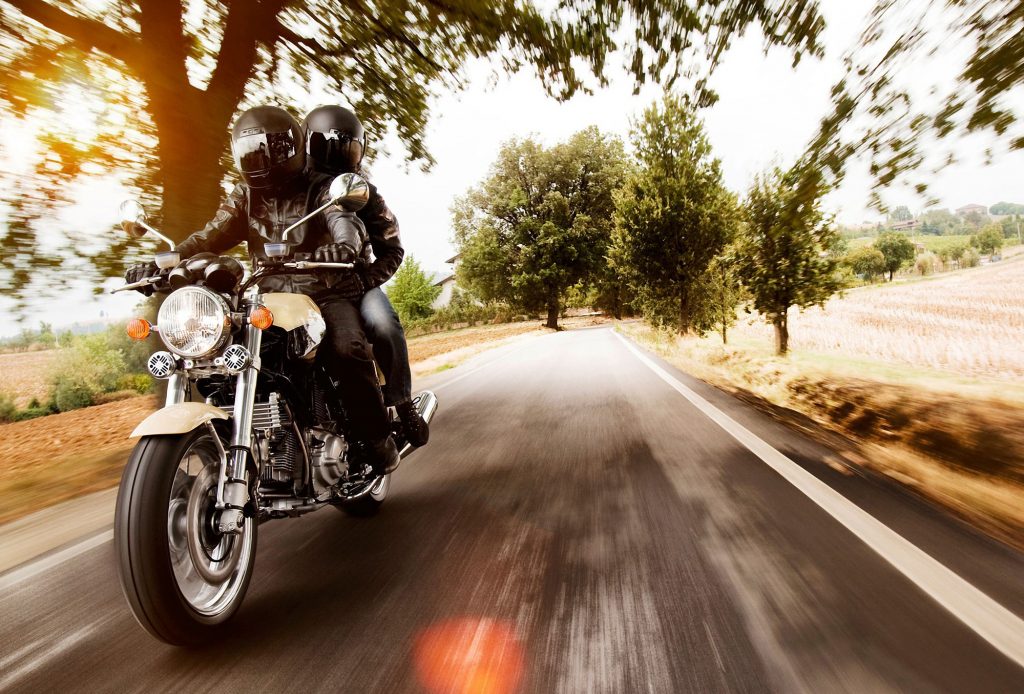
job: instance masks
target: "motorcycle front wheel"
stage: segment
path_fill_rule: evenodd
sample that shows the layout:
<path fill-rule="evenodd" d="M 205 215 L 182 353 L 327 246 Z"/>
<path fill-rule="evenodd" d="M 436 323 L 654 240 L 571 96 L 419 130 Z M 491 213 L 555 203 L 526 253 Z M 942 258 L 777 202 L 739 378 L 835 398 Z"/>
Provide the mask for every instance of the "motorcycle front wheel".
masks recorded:
<path fill-rule="evenodd" d="M 201 428 L 187 434 L 143 437 L 137 444 L 123 474 L 115 512 L 115 543 L 121 585 L 136 620 L 156 638 L 177 646 L 198 646 L 211 640 L 240 607 L 253 572 L 258 523 L 249 517 L 238 535 L 221 535 L 216 529 L 215 495 L 219 468 L 218 449 L 208 429 Z"/>

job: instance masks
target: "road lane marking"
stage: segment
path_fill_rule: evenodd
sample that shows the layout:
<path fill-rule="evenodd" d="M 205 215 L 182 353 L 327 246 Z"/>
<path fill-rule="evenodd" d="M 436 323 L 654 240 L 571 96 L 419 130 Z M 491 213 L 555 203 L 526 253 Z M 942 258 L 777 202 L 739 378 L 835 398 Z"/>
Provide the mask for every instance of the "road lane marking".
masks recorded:
<path fill-rule="evenodd" d="M 113 539 L 113 530 L 110 529 L 33 562 L 12 570 L 0 577 L 0 591 L 3 591 L 30 578 L 34 577 Z"/>
<path fill-rule="evenodd" d="M 83 627 L 62 638 L 56 640 L 48 639 L 44 642 L 50 645 L 41 652 L 15 668 L 8 670 L 0 680 L 0 690 L 4 689 L 38 669 L 49 661 L 61 656 L 90 635 L 97 627 L 98 622 Z"/>
<path fill-rule="evenodd" d="M 612 332 L 640 361 L 705 415 L 840 523 L 949 612 L 990 644 L 1017 664 L 1024 667 L 1024 621 L 951 570 L 866 512 L 786 456 L 758 437 L 669 373 L 617 332 Z"/>

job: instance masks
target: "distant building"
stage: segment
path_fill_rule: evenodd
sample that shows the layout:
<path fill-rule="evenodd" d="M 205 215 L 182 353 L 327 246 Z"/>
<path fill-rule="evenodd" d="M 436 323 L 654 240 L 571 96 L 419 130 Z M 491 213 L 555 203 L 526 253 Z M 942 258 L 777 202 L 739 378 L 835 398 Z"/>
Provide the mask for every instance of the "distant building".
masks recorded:
<path fill-rule="evenodd" d="M 432 284 L 441 288 L 441 292 L 430 306 L 435 310 L 442 308 L 449 305 L 454 295 L 456 284 L 455 272 L 457 268 L 460 258 L 460 254 L 456 254 L 444 262 L 452 266 L 450 270 L 433 274 L 432 280 Z"/>
<path fill-rule="evenodd" d="M 961 216 L 964 217 L 970 214 L 975 213 L 986 215 L 987 213 L 987 207 L 983 205 L 973 204 L 969 204 L 957 209 L 956 213 Z"/>
<path fill-rule="evenodd" d="M 897 222 L 892 225 L 892 229 L 895 231 L 902 231 L 911 230 L 919 228 L 921 224 L 919 220 L 914 219 L 905 221 Z"/>

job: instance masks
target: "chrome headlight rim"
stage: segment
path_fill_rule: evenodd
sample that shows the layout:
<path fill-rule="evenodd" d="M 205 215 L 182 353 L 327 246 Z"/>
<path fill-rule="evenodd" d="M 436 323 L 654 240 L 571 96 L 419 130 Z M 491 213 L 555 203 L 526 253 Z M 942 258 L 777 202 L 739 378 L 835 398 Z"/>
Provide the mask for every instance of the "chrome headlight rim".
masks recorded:
<path fill-rule="evenodd" d="M 231 338 L 231 308 L 227 301 L 220 295 L 207 288 L 191 285 L 176 290 L 169 295 L 160 308 L 158 316 L 158 327 L 162 324 L 167 327 L 159 327 L 159 334 L 162 342 L 174 355 L 188 359 L 200 359 L 215 353 Z M 212 341 L 208 339 L 198 347 L 193 349 L 186 349 L 174 342 L 175 327 L 180 319 L 171 317 L 172 310 L 175 306 L 171 299 L 183 300 L 188 293 L 196 296 L 198 300 L 211 300 L 219 313 L 219 317 L 212 313 L 208 315 L 214 319 L 210 324 L 219 330 Z"/>

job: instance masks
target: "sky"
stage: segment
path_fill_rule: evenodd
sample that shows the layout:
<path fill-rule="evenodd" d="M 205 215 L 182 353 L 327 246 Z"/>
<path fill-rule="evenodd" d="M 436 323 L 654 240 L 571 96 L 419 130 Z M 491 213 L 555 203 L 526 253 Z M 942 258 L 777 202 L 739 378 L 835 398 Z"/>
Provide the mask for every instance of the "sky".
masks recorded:
<path fill-rule="evenodd" d="M 453 252 L 449 209 L 454 199 L 485 178 L 501 142 L 531 134 L 546 144 L 555 144 L 591 124 L 627 139 L 631 120 L 663 94 L 658 86 L 650 85 L 634 96 L 632 81 L 621 72 L 611 71 L 612 82 L 607 88 L 560 103 L 546 96 L 538 80 L 528 71 L 493 81 L 488 63 L 471 65 L 469 89 L 440 97 L 434 107 L 427 143 L 438 163 L 427 173 L 405 162 L 403 146 L 393 137 L 383 140 L 390 154 L 375 160 L 370 169 L 373 180 L 400 221 L 404 247 L 429 271 L 442 271 Z M 735 42 L 710 80 L 721 99 L 703 114 L 707 133 L 722 167 L 726 185 L 740 194 L 747 189 L 754 174 L 775 163 L 789 165 L 801 152 L 830 105 L 829 90 L 841 73 L 840 55 L 857 39 L 869 3 L 829 0 L 821 3 L 828 26 L 823 41 L 827 55 L 821 60 L 805 57 L 795 69 L 789 51 L 775 48 L 765 56 L 759 32 L 751 32 Z M 929 178 L 931 190 L 942 206 L 954 209 L 970 202 L 990 205 L 1001 200 L 1024 202 L 1024 152 L 1003 156 L 985 168 L 980 155 L 986 144 L 975 137 L 956 144 L 964 161 Z M 94 298 L 84 286 L 57 305 L 38 306 L 28 325 L 44 320 L 59 326 L 130 315 L 137 299 L 132 293 Z M 107 181 L 97 181 L 74 192 L 79 202 L 62 222 L 106 228 L 114 224 L 124 191 Z M 829 196 L 828 206 L 842 223 L 853 224 L 880 219 L 879 213 L 866 208 L 871 183 L 862 165 L 850 172 L 842 188 Z M 924 203 L 909 192 L 889 191 L 886 201 L 919 210 Z M 0 304 L 0 336 L 15 333 L 20 327 L 8 318 L 9 305 Z M 323 101 L 314 84 L 307 102 L 296 107 L 297 111 Z"/>

